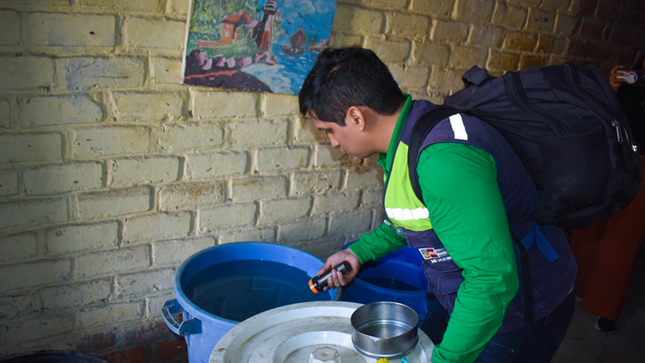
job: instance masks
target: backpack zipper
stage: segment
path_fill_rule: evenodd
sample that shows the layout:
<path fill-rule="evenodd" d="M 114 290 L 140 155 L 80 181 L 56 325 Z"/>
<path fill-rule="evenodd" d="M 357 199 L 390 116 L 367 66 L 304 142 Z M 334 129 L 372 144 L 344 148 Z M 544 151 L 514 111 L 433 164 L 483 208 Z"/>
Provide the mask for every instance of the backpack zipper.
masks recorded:
<path fill-rule="evenodd" d="M 511 102 L 521 109 L 531 114 L 538 119 L 548 125 L 548 126 L 555 135 L 566 135 L 568 132 L 563 126 L 561 121 L 551 114 L 542 109 L 530 100 L 524 91 L 520 75 L 515 72 L 508 72 L 503 76 L 505 83 L 507 96 Z"/>
<path fill-rule="evenodd" d="M 622 144 L 623 142 L 622 133 L 620 125 L 617 120 L 612 120 L 611 124 L 615 129 L 616 131 L 617 141 Z"/>

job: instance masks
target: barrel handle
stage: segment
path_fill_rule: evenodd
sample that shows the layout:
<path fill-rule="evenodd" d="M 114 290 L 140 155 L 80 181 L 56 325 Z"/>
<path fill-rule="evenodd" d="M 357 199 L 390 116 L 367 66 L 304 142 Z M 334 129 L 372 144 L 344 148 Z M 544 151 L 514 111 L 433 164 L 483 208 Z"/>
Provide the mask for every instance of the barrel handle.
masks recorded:
<path fill-rule="evenodd" d="M 201 321 L 195 318 L 188 320 L 182 321 L 181 324 L 176 321 L 172 315 L 173 314 L 183 312 L 183 308 L 178 304 L 176 298 L 165 302 L 161 309 L 163 319 L 168 327 L 173 333 L 184 336 L 201 333 Z"/>

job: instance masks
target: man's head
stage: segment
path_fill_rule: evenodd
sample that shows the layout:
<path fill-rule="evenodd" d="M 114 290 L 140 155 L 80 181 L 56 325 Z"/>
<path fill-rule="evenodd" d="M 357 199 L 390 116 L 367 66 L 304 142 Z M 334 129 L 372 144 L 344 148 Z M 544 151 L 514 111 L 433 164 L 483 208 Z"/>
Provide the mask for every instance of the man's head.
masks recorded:
<path fill-rule="evenodd" d="M 300 113 L 304 115 L 308 114 L 319 120 L 326 122 L 333 122 L 344 127 L 348 110 L 353 106 L 359 106 L 368 107 L 377 114 L 387 116 L 394 114 L 405 102 L 406 98 L 386 66 L 372 50 L 355 47 L 334 49 L 330 47 L 322 51 L 312 69 L 306 78 L 299 94 Z"/>

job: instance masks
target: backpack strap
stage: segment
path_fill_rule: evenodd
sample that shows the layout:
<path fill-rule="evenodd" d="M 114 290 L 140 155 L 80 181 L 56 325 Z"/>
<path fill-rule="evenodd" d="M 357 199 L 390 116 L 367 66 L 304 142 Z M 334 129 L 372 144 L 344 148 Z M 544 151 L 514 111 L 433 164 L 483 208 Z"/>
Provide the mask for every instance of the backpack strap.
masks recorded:
<path fill-rule="evenodd" d="M 511 231 L 511 239 L 519 249 L 520 255 L 521 276 L 523 284 L 524 312 L 523 320 L 526 325 L 533 326 L 535 322 L 535 305 L 533 293 L 533 286 L 531 272 L 530 261 L 527 250 L 523 242 L 516 234 Z"/>
<path fill-rule="evenodd" d="M 423 202 L 423 198 L 421 188 L 418 179 L 417 167 L 418 163 L 420 149 L 427 136 L 439 122 L 459 112 L 456 109 L 445 106 L 440 106 L 424 114 L 420 117 L 412 128 L 408 149 L 408 164 L 410 180 L 415 194 L 420 201 Z"/>

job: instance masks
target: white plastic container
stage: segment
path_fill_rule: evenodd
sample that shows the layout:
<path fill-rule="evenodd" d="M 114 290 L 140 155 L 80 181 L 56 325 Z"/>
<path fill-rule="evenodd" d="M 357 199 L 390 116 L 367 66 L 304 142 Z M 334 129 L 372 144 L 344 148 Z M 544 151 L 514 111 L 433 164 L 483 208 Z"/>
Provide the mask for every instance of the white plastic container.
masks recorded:
<path fill-rule="evenodd" d="M 324 301 L 293 304 L 266 311 L 241 322 L 222 337 L 215 347 L 210 357 L 209 363 L 354 363 L 375 363 L 377 359 L 363 355 L 356 351 L 352 342 L 352 326 L 350 320 L 351 314 L 363 304 L 335 301 Z M 409 363 L 429 363 L 434 345 L 424 332 L 418 330 L 419 342 L 412 352 L 405 357 Z M 390 359 L 390 363 L 400 363 L 401 359 Z"/>

